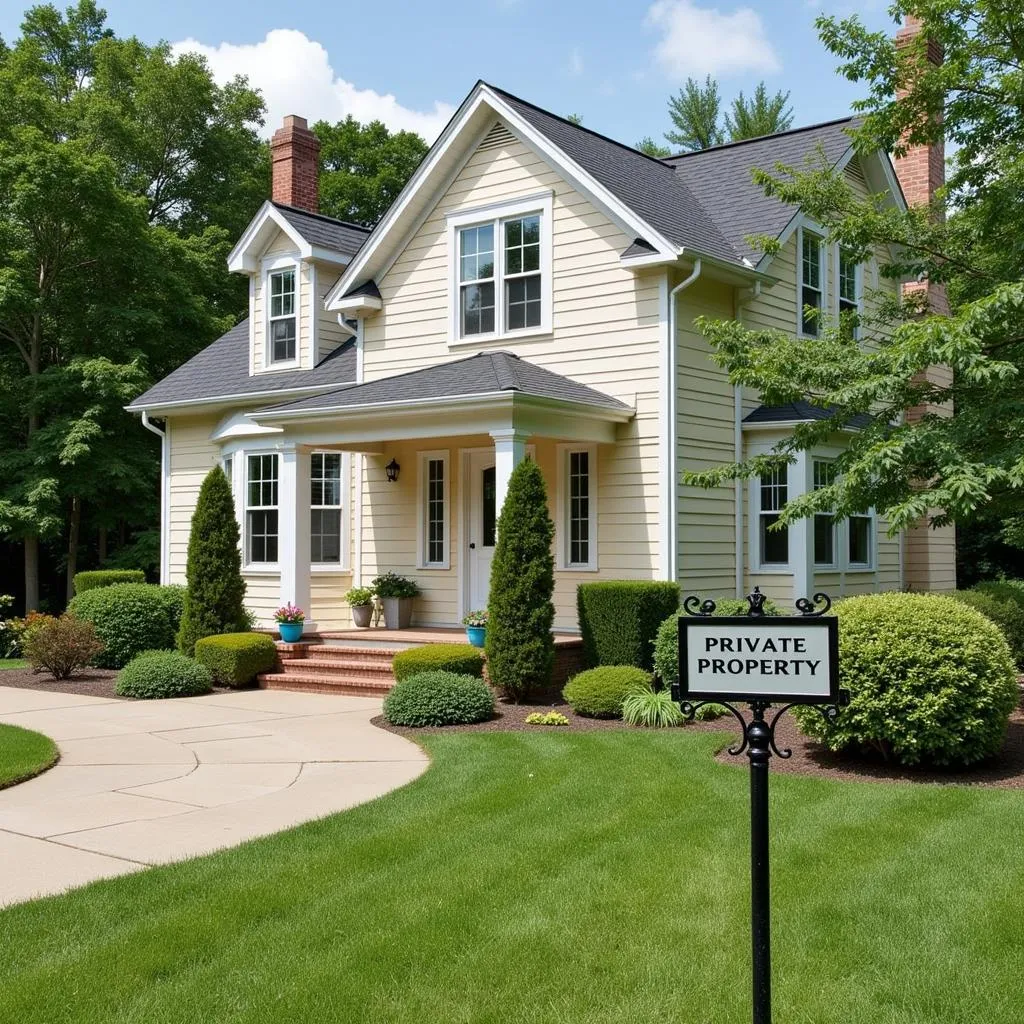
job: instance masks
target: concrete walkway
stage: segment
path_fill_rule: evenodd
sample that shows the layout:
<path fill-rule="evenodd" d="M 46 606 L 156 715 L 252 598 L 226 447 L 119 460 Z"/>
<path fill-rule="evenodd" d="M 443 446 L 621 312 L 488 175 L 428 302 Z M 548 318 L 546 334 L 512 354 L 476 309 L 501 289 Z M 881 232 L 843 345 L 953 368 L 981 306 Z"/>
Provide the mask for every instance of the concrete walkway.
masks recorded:
<path fill-rule="evenodd" d="M 187 699 L 131 702 L 0 686 L 0 720 L 48 734 L 60 747 L 60 763 L 40 777 L 0 792 L 0 906 L 60 891 L 92 881 L 210 852 L 355 806 L 409 782 L 426 770 L 427 758 L 417 745 L 369 724 L 382 707 L 380 699 L 266 691 L 246 691 Z"/>

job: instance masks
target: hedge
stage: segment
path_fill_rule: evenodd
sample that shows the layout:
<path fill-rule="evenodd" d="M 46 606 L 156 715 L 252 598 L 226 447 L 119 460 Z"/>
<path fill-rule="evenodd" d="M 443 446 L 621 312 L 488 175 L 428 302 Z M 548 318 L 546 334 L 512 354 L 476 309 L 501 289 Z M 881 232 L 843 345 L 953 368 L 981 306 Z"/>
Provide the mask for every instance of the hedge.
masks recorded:
<path fill-rule="evenodd" d="M 128 583 L 146 583 L 145 574 L 142 570 L 95 570 L 76 573 L 73 579 L 73 586 L 76 595 L 95 589 Z"/>
<path fill-rule="evenodd" d="M 395 655 L 392 664 L 392 670 L 396 681 L 401 682 L 417 674 L 430 671 L 441 671 L 483 678 L 484 655 L 479 649 L 466 644 L 430 644 L 402 651 Z"/>
<path fill-rule="evenodd" d="M 1001 630 L 1009 645 L 1015 663 L 1019 668 L 1024 667 L 1024 608 L 1014 600 L 1005 600 L 998 597 L 993 593 L 975 589 L 966 591 L 954 591 L 949 596 L 975 609 L 992 621 Z"/>
<path fill-rule="evenodd" d="M 651 678 L 649 673 L 634 666 L 602 666 L 581 672 L 568 681 L 563 691 L 563 696 L 577 714 L 596 718 L 618 718 L 622 716 L 624 701 L 630 694 L 650 689 Z"/>
<path fill-rule="evenodd" d="M 979 582 L 973 589 L 978 592 L 984 593 L 1003 601 L 1010 601 L 1024 609 L 1024 580 L 993 580 Z"/>
<path fill-rule="evenodd" d="M 243 687 L 253 684 L 259 674 L 271 671 L 277 663 L 277 648 L 271 636 L 262 633 L 245 632 L 223 634 L 201 638 L 195 645 L 195 660 L 210 670 L 213 682 L 220 686 Z"/>
<path fill-rule="evenodd" d="M 586 663 L 590 668 L 602 665 L 630 665 L 649 670 L 653 667 L 653 644 L 660 624 L 679 607 L 679 588 L 676 583 L 661 581 L 604 581 L 580 584 L 577 589 L 577 609 Z"/>
<path fill-rule="evenodd" d="M 208 693 L 211 688 L 211 678 L 209 670 L 195 661 L 175 651 L 147 651 L 136 656 L 118 675 L 114 689 L 118 695 L 140 699 L 159 699 L 194 696 Z"/>
<path fill-rule="evenodd" d="M 418 673 L 397 683 L 385 698 L 383 709 L 385 718 L 392 724 L 411 727 L 438 726 L 475 723 L 490 718 L 494 712 L 494 696 L 489 686 L 481 679 L 475 676 L 442 671 L 430 671 Z"/>

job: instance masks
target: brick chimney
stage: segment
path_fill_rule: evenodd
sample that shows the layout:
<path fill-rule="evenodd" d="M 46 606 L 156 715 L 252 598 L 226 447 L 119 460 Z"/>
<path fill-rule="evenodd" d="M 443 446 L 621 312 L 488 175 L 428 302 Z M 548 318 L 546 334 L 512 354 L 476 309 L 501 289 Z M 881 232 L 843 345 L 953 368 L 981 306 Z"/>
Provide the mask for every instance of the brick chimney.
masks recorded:
<path fill-rule="evenodd" d="M 318 159 L 320 147 L 319 140 L 308 127 L 306 119 L 297 115 L 286 115 L 282 127 L 275 132 L 271 140 L 272 176 L 272 201 L 312 212 L 318 212 Z"/>

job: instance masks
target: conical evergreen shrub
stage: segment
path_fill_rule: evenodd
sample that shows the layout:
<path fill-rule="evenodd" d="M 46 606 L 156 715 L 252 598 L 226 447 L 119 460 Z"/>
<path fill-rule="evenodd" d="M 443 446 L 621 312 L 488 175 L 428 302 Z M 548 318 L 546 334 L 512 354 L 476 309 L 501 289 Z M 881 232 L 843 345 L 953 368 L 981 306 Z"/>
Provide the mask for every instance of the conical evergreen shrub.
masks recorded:
<path fill-rule="evenodd" d="M 243 601 L 246 587 L 241 575 L 240 535 L 231 488 L 221 468 L 215 466 L 206 477 L 201 487 L 191 524 L 186 573 L 187 588 L 177 643 L 182 654 L 193 656 L 196 641 L 206 636 L 247 630 Z"/>
<path fill-rule="evenodd" d="M 552 630 L 554 611 L 552 600 L 554 581 L 554 562 L 552 552 L 554 525 L 549 514 L 546 489 L 540 469 L 532 460 L 525 460 L 516 467 L 511 476 L 507 496 L 498 521 L 498 538 L 492 561 L 486 640 L 487 667 L 491 683 L 517 702 L 546 687 L 550 682 L 555 652 Z"/>

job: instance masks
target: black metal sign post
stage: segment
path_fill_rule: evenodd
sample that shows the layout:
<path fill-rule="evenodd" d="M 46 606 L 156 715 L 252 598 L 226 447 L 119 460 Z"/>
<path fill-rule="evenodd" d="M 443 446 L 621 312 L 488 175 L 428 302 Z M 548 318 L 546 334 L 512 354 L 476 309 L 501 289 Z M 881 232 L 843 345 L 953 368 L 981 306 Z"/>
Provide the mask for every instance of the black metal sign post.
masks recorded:
<path fill-rule="evenodd" d="M 713 617 L 715 602 L 690 595 L 683 603 L 687 614 L 679 619 L 680 656 L 678 680 L 671 695 L 690 719 L 703 704 L 722 704 L 737 718 L 742 730 L 742 743 L 728 749 L 733 756 L 747 752 L 750 767 L 751 827 L 751 904 L 753 1024 L 771 1024 L 770 904 L 768 772 L 771 755 L 788 758 L 792 750 L 779 748 L 775 741 L 775 728 L 782 715 L 797 703 L 815 706 L 830 722 L 839 714 L 839 707 L 848 703 L 848 694 L 838 687 L 838 623 L 834 617 L 825 618 L 832 602 L 824 593 L 797 601 L 798 616 L 764 616 L 765 597 L 755 586 L 747 615 Z M 732 702 L 748 703 L 752 714 L 749 723 Z M 768 719 L 765 712 L 778 703 L 783 705 Z"/>

